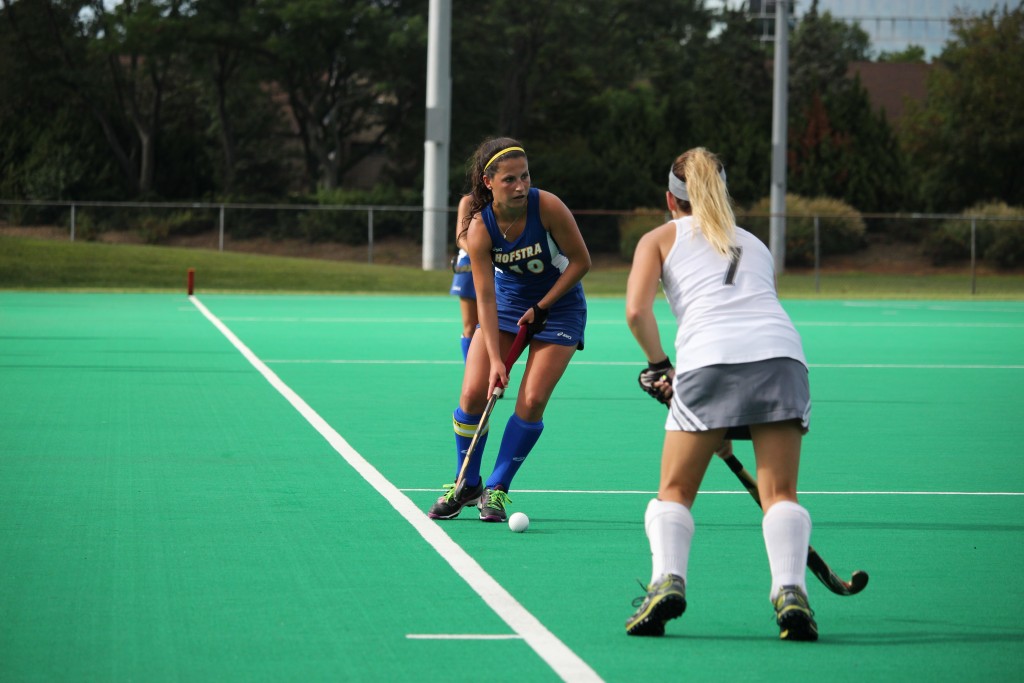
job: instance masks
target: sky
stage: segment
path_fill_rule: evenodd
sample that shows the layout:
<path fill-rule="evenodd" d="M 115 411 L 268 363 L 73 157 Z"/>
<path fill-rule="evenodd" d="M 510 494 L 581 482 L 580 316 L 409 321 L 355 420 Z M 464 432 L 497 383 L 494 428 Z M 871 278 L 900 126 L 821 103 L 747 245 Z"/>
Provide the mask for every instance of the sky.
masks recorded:
<path fill-rule="evenodd" d="M 911 44 L 923 46 L 927 60 L 937 56 L 950 36 L 948 20 L 960 9 L 972 14 L 1016 4 L 1016 0 L 818 0 L 819 12 L 829 11 L 835 18 L 856 23 L 871 37 L 872 53 L 901 51 Z M 744 4 L 743 0 L 706 0 L 707 7 L 726 6 L 737 8 Z M 811 0 L 795 0 L 795 13 L 798 18 L 811 7 Z"/>

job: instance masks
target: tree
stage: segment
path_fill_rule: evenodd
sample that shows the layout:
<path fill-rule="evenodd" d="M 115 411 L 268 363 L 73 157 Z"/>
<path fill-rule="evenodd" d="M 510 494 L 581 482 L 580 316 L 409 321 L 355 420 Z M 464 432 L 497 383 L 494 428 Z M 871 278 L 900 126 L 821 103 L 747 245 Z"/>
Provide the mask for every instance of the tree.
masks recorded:
<path fill-rule="evenodd" d="M 206 125 L 217 142 L 220 154 L 212 163 L 220 194 L 270 196 L 292 189 L 286 176 L 286 155 L 280 142 L 285 138 L 282 111 L 264 89 L 256 64 L 260 42 L 255 24 L 258 0 L 196 0 L 193 13 L 189 16 L 184 49 L 198 96 L 196 101 L 205 114 Z"/>
<path fill-rule="evenodd" d="M 760 41 L 760 26 L 741 12 L 725 12 L 722 16 L 722 30 L 714 37 L 701 44 L 690 87 L 680 93 L 688 124 L 675 155 L 688 147 L 703 146 L 717 153 L 726 167 L 730 194 L 740 204 L 749 204 L 765 195 L 770 183 L 772 100 L 772 79 L 769 57 Z"/>
<path fill-rule="evenodd" d="M 0 67 L 0 136 L 4 138 L 3 178 L 2 189 L 8 196 L 43 198 L 54 196 L 65 197 L 77 190 L 88 192 L 90 180 L 111 178 L 103 170 L 103 160 L 89 158 L 95 147 L 91 142 L 94 137 L 106 142 L 110 152 L 122 152 L 115 165 L 122 173 L 115 185 L 133 185 L 137 179 L 130 171 L 108 108 L 103 101 L 101 89 L 92 86 L 97 74 L 89 53 L 91 38 L 82 18 L 87 2 L 48 2 L 41 0 L 3 1 L 3 28 L 0 37 L 4 58 Z"/>
<path fill-rule="evenodd" d="M 922 46 L 916 45 L 910 45 L 900 51 L 881 51 L 876 61 L 887 63 L 920 63 L 925 62 L 925 50 Z"/>
<path fill-rule="evenodd" d="M 59 88 L 70 105 L 89 115 L 98 126 L 130 195 L 145 195 L 155 191 L 163 108 L 166 97 L 178 77 L 177 47 L 181 37 L 180 19 L 185 0 L 131 0 L 109 7 L 103 0 L 55 2 L 25 0 L 16 3 L 4 0 L 4 10 L 19 48 L 38 73 L 37 82 L 39 88 Z"/>
<path fill-rule="evenodd" d="M 528 5 L 510 0 L 498 0 L 455 15 L 453 47 L 453 155 L 461 164 L 486 135 L 512 135 L 529 144 L 532 165 L 550 183 L 557 178 L 556 190 L 571 206 L 632 209 L 636 200 L 647 206 L 658 199 L 649 194 L 664 183 L 663 172 L 674 154 L 681 122 L 669 120 L 669 105 L 692 71 L 693 35 L 706 33 L 711 17 L 697 0 L 675 0 L 653 3 L 636 0 L 594 0 L 584 7 L 578 3 L 544 3 Z M 628 177 L 626 185 L 584 180 L 605 177 Z M 634 140 L 642 133 L 643 145 L 626 151 L 626 140 Z M 457 173 L 455 188 L 463 188 L 462 173 Z M 628 158 L 630 167 L 619 167 Z"/>
<path fill-rule="evenodd" d="M 986 12 L 977 16 L 963 15 L 952 20 L 953 38 L 934 62 L 935 67 L 929 79 L 927 102 L 908 111 L 901 143 L 908 156 L 921 202 L 930 210 L 956 211 L 985 200 L 1000 200 L 1012 205 L 1024 205 L 1024 174 L 1020 170 L 1020 161 L 1024 156 L 1024 93 L 1019 84 L 1020 73 L 1024 73 L 1024 3 L 1018 3 L 1017 8 Z"/>
<path fill-rule="evenodd" d="M 903 164 L 894 135 L 883 114 L 874 112 L 859 79 L 847 77 L 849 62 L 867 59 L 869 38 L 860 28 L 835 20 L 830 13 L 818 14 L 816 1 L 794 31 L 790 65 L 790 111 L 788 153 L 788 188 L 794 194 L 840 198 L 861 210 L 895 210 L 903 201 Z"/>
<path fill-rule="evenodd" d="M 332 0 L 268 0 L 257 5 L 257 24 L 263 41 L 259 51 L 266 66 L 264 77 L 284 91 L 302 149 L 309 188 L 338 188 L 342 175 L 396 132 L 406 122 L 409 111 L 423 106 L 422 72 L 412 76 L 411 67 L 423 64 L 417 57 L 425 52 L 424 3 L 420 0 L 378 0 L 371 2 L 349 3 Z"/>

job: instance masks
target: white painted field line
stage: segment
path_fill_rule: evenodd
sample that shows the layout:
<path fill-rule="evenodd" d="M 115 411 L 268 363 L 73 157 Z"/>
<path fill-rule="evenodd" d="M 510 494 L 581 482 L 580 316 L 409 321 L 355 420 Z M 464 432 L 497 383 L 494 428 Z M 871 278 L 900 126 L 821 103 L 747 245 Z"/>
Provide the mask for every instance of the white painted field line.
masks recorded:
<path fill-rule="evenodd" d="M 1024 328 L 1024 323 L 1007 323 L 991 322 L 969 323 L 943 322 L 878 322 L 866 321 L 860 322 L 838 321 L 831 322 L 825 321 L 811 321 L 805 322 L 793 321 L 796 327 L 854 327 L 859 328 L 868 327 L 891 328 L 946 328 L 1017 329 Z"/>
<path fill-rule="evenodd" d="M 466 361 L 460 360 L 385 360 L 363 359 L 283 359 L 279 360 L 269 359 L 263 361 L 267 364 L 334 364 L 349 365 L 347 364 L 359 365 L 456 365 L 464 366 Z"/>
<path fill-rule="evenodd" d="M 513 634 L 505 635 L 465 634 L 407 634 L 405 638 L 416 640 L 481 640 L 485 641 L 502 640 L 521 640 L 522 636 Z"/>
<path fill-rule="evenodd" d="M 1006 365 L 988 364 L 864 364 L 838 364 L 810 363 L 809 368 L 854 369 L 927 369 L 950 370 L 1007 370 L 1024 369 L 1024 365 L 1010 364 Z"/>
<path fill-rule="evenodd" d="M 282 395 L 339 454 L 355 470 L 394 507 L 512 630 L 517 634 L 565 681 L 601 681 L 600 677 L 586 663 L 555 636 L 535 617 L 523 607 L 464 550 L 406 496 L 367 461 L 315 411 L 271 370 L 228 328 L 194 296 L 189 299 L 198 309 L 278 392 Z"/>
<path fill-rule="evenodd" d="M 336 325 L 414 325 L 422 323 L 424 325 L 459 325 L 462 321 L 458 316 L 446 317 L 301 317 L 297 315 L 226 315 L 221 319 L 234 323 L 324 323 Z"/>
<path fill-rule="evenodd" d="M 810 363 L 809 368 L 850 369 L 900 369 L 969 370 L 1024 370 L 1024 364 L 867 364 L 846 363 L 840 364 Z M 288 364 L 387 365 L 465 365 L 463 360 L 424 360 L 417 359 L 395 360 L 365 359 L 268 359 L 264 361 L 267 365 Z M 631 367 L 639 365 L 636 361 L 590 361 L 573 359 L 572 366 Z"/>
<path fill-rule="evenodd" d="M 255 323 L 287 323 L 396 325 L 434 324 L 457 325 L 461 321 L 456 317 L 361 317 L 327 316 L 226 316 L 221 321 Z M 796 327 L 885 328 L 954 328 L 977 329 L 1017 329 L 1024 328 L 1024 323 L 1010 322 L 876 321 L 807 321 L 793 320 Z M 589 318 L 588 325 L 598 325 L 625 326 L 624 318 L 606 319 Z M 677 322 L 666 318 L 658 321 L 659 326 L 668 327 L 675 327 Z"/>
<path fill-rule="evenodd" d="M 1024 497 L 1024 492 L 1000 491 L 985 491 L 981 492 L 959 491 L 809 491 L 799 490 L 798 495 L 861 496 L 982 496 L 1005 497 Z M 657 491 L 629 490 L 556 490 L 516 489 L 516 494 L 558 494 L 581 495 L 656 495 Z M 750 494 L 745 490 L 701 490 L 699 495 L 738 495 L 745 496 Z M 425 492 L 438 490 L 430 488 L 401 488 L 402 492 Z"/>

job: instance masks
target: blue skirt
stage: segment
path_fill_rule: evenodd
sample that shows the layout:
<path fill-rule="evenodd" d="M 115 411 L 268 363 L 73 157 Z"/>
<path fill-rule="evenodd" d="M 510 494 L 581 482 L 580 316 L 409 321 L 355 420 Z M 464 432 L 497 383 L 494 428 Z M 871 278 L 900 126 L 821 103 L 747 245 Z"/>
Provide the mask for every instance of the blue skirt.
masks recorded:
<path fill-rule="evenodd" d="M 455 272 L 449 294 L 463 298 L 476 300 L 476 295 L 475 288 L 471 271 Z M 460 250 L 460 254 L 456 263 L 455 267 L 457 271 L 470 268 L 470 258 L 465 252 Z"/>
<path fill-rule="evenodd" d="M 557 303 L 550 312 L 545 329 L 532 339 L 562 345 L 575 346 L 581 351 L 584 347 L 584 333 L 586 325 L 587 315 L 587 307 L 566 307 L 560 308 Z M 519 330 L 518 321 L 526 309 L 518 310 L 498 307 L 498 326 L 501 331 L 517 334 Z"/>

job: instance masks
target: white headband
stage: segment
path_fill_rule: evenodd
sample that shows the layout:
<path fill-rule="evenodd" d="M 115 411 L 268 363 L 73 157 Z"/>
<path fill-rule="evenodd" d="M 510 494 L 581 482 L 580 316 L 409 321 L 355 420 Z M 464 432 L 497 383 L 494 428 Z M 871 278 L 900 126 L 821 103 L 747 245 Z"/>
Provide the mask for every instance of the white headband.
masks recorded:
<path fill-rule="evenodd" d="M 668 188 L 671 193 L 678 198 L 684 201 L 690 201 L 689 196 L 685 182 L 677 177 L 671 167 L 668 177 Z M 723 167 L 719 174 L 723 182 L 726 183 L 726 174 Z"/>

